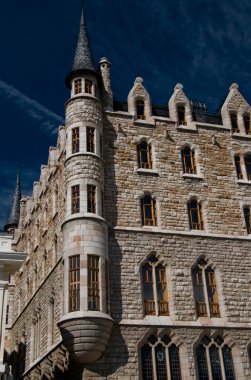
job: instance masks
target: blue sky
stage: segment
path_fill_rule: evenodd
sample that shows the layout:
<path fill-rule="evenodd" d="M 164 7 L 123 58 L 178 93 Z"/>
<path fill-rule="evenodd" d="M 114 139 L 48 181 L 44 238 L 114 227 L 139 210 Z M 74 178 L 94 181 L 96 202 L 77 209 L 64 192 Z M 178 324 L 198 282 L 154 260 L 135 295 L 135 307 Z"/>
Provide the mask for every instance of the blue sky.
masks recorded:
<path fill-rule="evenodd" d="M 212 113 L 216 110 L 228 92 L 229 87 L 233 82 L 237 82 L 243 95 L 251 103 L 250 69 L 251 65 L 251 0 L 171 0 L 126 0 L 85 0 L 85 11 L 91 45 L 96 64 L 102 56 L 108 57 L 112 64 L 112 83 L 114 98 L 118 100 L 125 100 L 136 76 L 144 77 L 144 84 L 151 96 L 153 103 L 166 105 L 176 83 L 182 83 L 189 99 L 205 101 Z M 64 84 L 64 78 L 71 68 L 79 26 L 82 0 L 45 0 L 37 2 L 33 0 L 13 1 L 0 4 L 0 47 L 1 51 L 0 68 L 0 109 L 1 113 L 0 126 L 1 130 L 0 149 L 0 230 L 7 217 L 14 187 L 17 168 L 21 170 L 22 190 L 24 194 L 31 194 L 33 181 L 39 180 L 40 166 L 47 163 L 49 147 L 55 145 L 57 127 L 64 122 L 64 104 L 70 95 Z"/>

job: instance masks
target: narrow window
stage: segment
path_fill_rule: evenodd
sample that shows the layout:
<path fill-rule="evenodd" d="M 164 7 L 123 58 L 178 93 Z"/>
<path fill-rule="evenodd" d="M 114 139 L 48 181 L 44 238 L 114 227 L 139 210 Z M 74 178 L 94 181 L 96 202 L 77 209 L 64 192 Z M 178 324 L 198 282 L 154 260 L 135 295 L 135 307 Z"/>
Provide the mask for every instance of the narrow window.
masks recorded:
<path fill-rule="evenodd" d="M 80 93 L 82 92 L 82 88 L 81 79 L 76 79 L 74 82 L 74 93 L 75 95 Z"/>
<path fill-rule="evenodd" d="M 166 270 L 164 266 L 158 262 L 158 259 L 153 255 L 149 257 L 147 262 L 143 265 L 142 270 L 143 297 L 144 306 L 144 310 L 146 315 L 169 315 L 168 302 L 168 295 L 166 275 Z"/>
<path fill-rule="evenodd" d="M 80 211 L 80 186 L 78 185 L 74 185 L 76 186 L 72 186 L 71 190 L 72 190 L 71 208 L 72 214 L 79 213 Z"/>
<path fill-rule="evenodd" d="M 96 186 L 92 185 L 87 185 L 87 211 L 90 213 L 96 213 Z"/>
<path fill-rule="evenodd" d="M 87 152 L 90 152 L 95 153 L 95 129 L 91 127 L 87 127 L 86 130 L 86 134 L 87 148 Z"/>
<path fill-rule="evenodd" d="M 85 79 L 85 93 L 92 94 L 92 86 L 93 82 L 91 80 L 87 79 Z"/>
<path fill-rule="evenodd" d="M 233 133 L 239 133 L 240 131 L 239 132 L 238 121 L 237 114 L 235 113 L 231 113 L 230 115 L 232 130 Z"/>
<path fill-rule="evenodd" d="M 72 129 L 72 154 L 79 152 L 79 128 L 77 127 Z"/>
<path fill-rule="evenodd" d="M 100 156 L 103 156 L 103 137 L 100 133 Z"/>
<path fill-rule="evenodd" d="M 203 222 L 202 218 L 201 205 L 195 200 L 191 200 L 188 204 L 189 221 L 190 225 L 190 229 L 201 230 L 203 229 Z"/>
<path fill-rule="evenodd" d="M 194 155 L 194 151 L 192 150 L 188 147 L 182 149 L 181 154 L 182 154 L 182 158 L 183 168 L 184 173 L 192 174 L 196 174 L 196 168 Z"/>
<path fill-rule="evenodd" d="M 247 206 L 243 208 L 244 215 L 246 228 L 247 234 L 251 234 L 251 230 L 250 226 L 251 228 L 250 217 L 250 207 Z"/>
<path fill-rule="evenodd" d="M 55 310 L 54 299 L 50 299 L 49 306 L 48 331 L 48 347 L 49 347 L 54 344 L 55 340 Z"/>
<path fill-rule="evenodd" d="M 238 179 L 243 179 L 243 176 L 241 166 L 240 156 L 238 155 L 236 155 L 235 158 L 235 163 L 236 171 Z"/>
<path fill-rule="evenodd" d="M 141 349 L 142 380 L 181 380 L 180 360 L 179 355 L 179 349 L 171 340 L 167 335 L 158 338 L 152 334 L 148 339 L 145 345 Z"/>
<path fill-rule="evenodd" d="M 100 308 L 100 304 L 99 285 L 99 257 L 94 255 L 88 255 L 88 310 L 99 310 Z"/>
<path fill-rule="evenodd" d="M 244 125 L 246 133 L 247 134 L 249 134 L 250 136 L 251 132 L 251 131 L 250 115 L 249 114 L 245 114 L 243 118 L 244 120 Z"/>
<path fill-rule="evenodd" d="M 9 304 L 7 304 L 6 311 L 6 317 L 5 324 L 8 325 L 9 323 Z"/>
<path fill-rule="evenodd" d="M 187 125 L 185 113 L 185 107 L 183 105 L 179 105 L 177 108 L 178 118 L 178 124 L 181 125 Z"/>
<path fill-rule="evenodd" d="M 80 310 L 80 255 L 77 255 L 69 257 L 69 312 Z"/>
<path fill-rule="evenodd" d="M 195 299 L 197 315 L 199 317 L 207 316 L 212 317 L 220 317 L 219 303 L 217 290 L 214 270 L 209 266 L 206 261 L 201 259 L 193 270 L 192 276 L 193 276 L 194 295 Z"/>
<path fill-rule="evenodd" d="M 201 340 L 201 344 L 196 348 L 196 356 L 199 379 L 207 380 L 211 379 L 224 380 L 236 380 L 232 356 L 232 351 L 220 336 L 213 339 L 206 336 Z"/>
<path fill-rule="evenodd" d="M 247 177 L 248 182 L 250 179 L 251 181 L 251 155 L 246 155 L 244 158 L 245 165 Z"/>
<path fill-rule="evenodd" d="M 146 119 L 145 114 L 145 107 L 144 100 L 137 100 L 136 103 L 136 115 L 137 119 L 145 120 Z"/>
<path fill-rule="evenodd" d="M 138 163 L 139 168 L 143 168 L 150 169 L 152 168 L 151 147 L 147 142 L 146 142 L 141 142 L 141 143 L 137 145 Z"/>
<path fill-rule="evenodd" d="M 36 313 L 35 314 L 33 320 L 33 347 L 32 352 L 33 360 L 38 358 L 40 355 L 40 347 L 41 329 L 41 320 L 40 313 L 38 312 Z"/>
<path fill-rule="evenodd" d="M 155 201 L 151 196 L 151 195 L 146 194 L 141 200 L 141 204 L 142 220 L 142 224 L 145 225 L 152 226 L 156 226 L 156 206 Z"/>

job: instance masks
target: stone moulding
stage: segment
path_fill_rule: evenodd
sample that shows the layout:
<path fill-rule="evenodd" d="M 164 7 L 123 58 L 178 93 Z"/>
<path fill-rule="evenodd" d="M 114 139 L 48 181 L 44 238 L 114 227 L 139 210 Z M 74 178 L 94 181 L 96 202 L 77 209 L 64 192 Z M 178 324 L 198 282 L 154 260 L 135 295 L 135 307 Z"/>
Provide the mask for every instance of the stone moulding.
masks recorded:
<path fill-rule="evenodd" d="M 66 315 L 57 323 L 60 330 L 64 345 L 67 349 L 71 358 L 79 363 L 93 363 L 101 357 L 105 350 L 109 341 L 113 325 L 114 322 L 110 316 L 101 312 L 73 312 Z"/>

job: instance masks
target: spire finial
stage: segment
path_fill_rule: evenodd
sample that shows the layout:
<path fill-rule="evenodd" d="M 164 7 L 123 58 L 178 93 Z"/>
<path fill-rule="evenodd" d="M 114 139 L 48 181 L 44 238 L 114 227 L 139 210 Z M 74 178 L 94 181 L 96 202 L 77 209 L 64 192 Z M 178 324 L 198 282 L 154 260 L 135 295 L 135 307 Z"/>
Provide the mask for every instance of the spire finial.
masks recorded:
<path fill-rule="evenodd" d="M 7 222 L 4 227 L 5 231 L 11 233 L 18 227 L 19 220 L 20 214 L 20 208 L 21 192 L 20 177 L 19 168 L 17 171 L 16 183 L 15 190 L 11 207 L 11 209 Z"/>

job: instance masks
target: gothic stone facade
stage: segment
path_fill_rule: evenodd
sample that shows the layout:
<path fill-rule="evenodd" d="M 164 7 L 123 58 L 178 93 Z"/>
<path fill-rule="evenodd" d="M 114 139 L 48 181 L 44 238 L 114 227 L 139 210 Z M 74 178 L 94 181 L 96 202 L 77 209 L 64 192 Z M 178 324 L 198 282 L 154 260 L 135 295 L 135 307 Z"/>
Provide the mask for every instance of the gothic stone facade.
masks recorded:
<path fill-rule="evenodd" d="M 15 276 L 15 285 L 11 290 L 9 300 L 11 315 L 6 353 L 6 358 L 13 366 L 14 377 L 26 379 L 181 379 L 214 379 L 214 371 L 220 371 L 223 379 L 251 379 L 249 356 L 251 344 L 250 230 L 248 212 L 251 202 L 251 186 L 248 157 L 251 141 L 246 119 L 251 110 L 234 83 L 217 117 L 196 111 L 179 84 L 175 88 L 168 107 L 160 109 L 152 106 L 150 97 L 143 85 L 141 78 L 137 78 L 125 104 L 113 103 L 108 59 L 101 59 L 100 66 L 102 89 L 96 72 L 84 68 L 70 76 L 71 97 L 66 106 L 66 125 L 59 128 L 57 148 L 50 147 L 48 165 L 42 166 L 40 180 L 34 183 L 32 196 L 22 198 L 19 226 L 15 233 L 14 250 L 28 253 L 27 258 Z M 208 367 L 203 375 L 203 362 Z M 184 161 L 184 152 L 191 155 Z M 212 358 L 214 354 L 219 358 L 218 362 Z M 199 264 L 203 268 L 195 273 Z"/>

